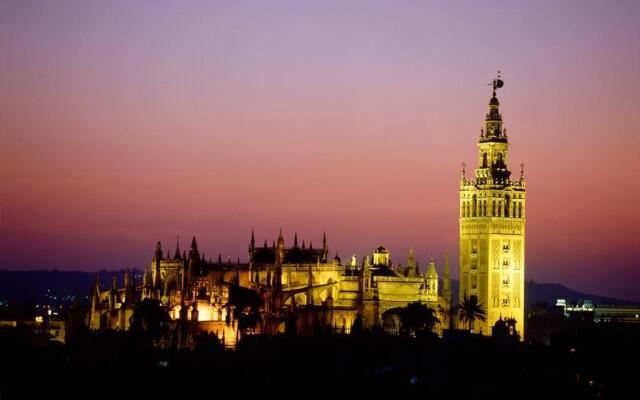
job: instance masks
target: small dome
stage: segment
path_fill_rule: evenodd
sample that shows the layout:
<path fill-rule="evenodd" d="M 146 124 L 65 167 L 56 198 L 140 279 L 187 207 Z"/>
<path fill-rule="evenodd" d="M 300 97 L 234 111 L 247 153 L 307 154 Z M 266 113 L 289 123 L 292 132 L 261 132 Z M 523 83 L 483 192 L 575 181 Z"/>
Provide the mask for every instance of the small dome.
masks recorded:
<path fill-rule="evenodd" d="M 498 100 L 495 96 L 495 94 L 490 100 L 489 106 L 490 104 L 490 106 L 494 105 L 497 106 L 499 105 L 499 101 Z"/>

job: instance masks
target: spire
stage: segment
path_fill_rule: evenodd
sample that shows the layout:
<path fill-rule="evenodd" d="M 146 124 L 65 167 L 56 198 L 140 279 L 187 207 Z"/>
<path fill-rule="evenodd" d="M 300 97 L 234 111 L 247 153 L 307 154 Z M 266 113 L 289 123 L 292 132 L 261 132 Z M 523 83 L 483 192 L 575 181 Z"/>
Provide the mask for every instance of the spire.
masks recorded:
<path fill-rule="evenodd" d="M 94 285 L 95 293 L 99 295 L 100 289 L 100 281 L 99 272 L 96 272 L 96 277 Z"/>
<path fill-rule="evenodd" d="M 199 261 L 200 259 L 200 255 L 198 250 L 197 245 L 196 237 L 194 235 L 193 237 L 189 254 L 189 258 L 190 260 Z"/>
<path fill-rule="evenodd" d="M 302 245 L 302 249 L 305 249 L 306 248 L 305 244 L 305 240 L 303 239 Z"/>
<path fill-rule="evenodd" d="M 278 247 L 282 246 L 284 249 L 284 239 L 282 233 L 282 229 L 280 229 L 279 235 L 277 241 L 277 245 Z"/>
<path fill-rule="evenodd" d="M 293 247 L 296 248 L 298 248 L 297 231 L 295 234 L 294 232 L 294 243 Z"/>
<path fill-rule="evenodd" d="M 445 250 L 444 257 L 444 264 L 445 262 L 444 269 L 444 276 L 445 278 L 449 278 L 450 276 L 450 269 L 448 252 L 446 251 Z"/>
<path fill-rule="evenodd" d="M 326 232 L 327 231 L 323 232 L 323 243 L 322 258 L 322 262 L 326 263 L 327 262 L 328 252 L 329 252 L 326 238 Z"/>
<path fill-rule="evenodd" d="M 123 284 L 126 289 L 129 285 L 129 271 L 127 268 L 124 272 L 124 282 Z"/>
<path fill-rule="evenodd" d="M 491 98 L 489 102 L 489 111 L 486 115 L 485 122 L 485 128 L 484 135 L 481 135 L 480 141 L 483 142 L 507 142 L 506 137 L 503 133 L 502 126 L 502 117 L 499 111 L 499 102 L 496 96 L 496 89 L 503 88 L 504 83 L 501 79 L 500 70 L 497 76 L 490 85 L 491 85 L 493 89 Z"/>
<path fill-rule="evenodd" d="M 176 250 L 174 255 L 174 259 L 176 260 L 180 260 L 181 258 L 180 250 L 179 245 L 179 235 L 177 235 L 176 246 Z"/>
<path fill-rule="evenodd" d="M 198 249 L 197 247 L 197 243 L 195 235 L 194 235 L 192 239 L 191 248 L 191 250 L 195 250 L 197 251 Z"/>
<path fill-rule="evenodd" d="M 156 245 L 155 254 L 155 259 L 157 260 L 162 259 L 163 254 L 162 249 L 161 243 L 159 240 Z"/>
<path fill-rule="evenodd" d="M 416 275 L 416 270 L 415 259 L 412 248 L 410 248 L 408 254 L 407 262 L 407 266 L 405 275 L 409 277 L 417 276 Z"/>
<path fill-rule="evenodd" d="M 255 243 L 254 230 L 252 229 L 251 233 L 250 248 L 253 252 L 253 249 L 255 249 Z"/>
<path fill-rule="evenodd" d="M 435 267 L 435 263 L 433 258 L 432 257 L 429 261 L 429 263 L 427 271 L 427 278 L 433 278 L 437 279 L 437 272 Z"/>
<path fill-rule="evenodd" d="M 500 104 L 496 96 L 496 90 L 503 87 L 504 83 L 501 78 L 500 71 L 498 71 L 498 75 L 489 85 L 493 86 L 492 96 L 489 102 L 489 110 L 485 118 L 485 127 L 480 136 L 478 144 L 479 152 L 479 166 L 475 171 L 476 183 L 482 185 L 508 185 L 511 172 L 507 166 L 507 154 L 509 145 L 505 131 L 503 128 L 503 119 L 498 108 Z M 462 184 L 466 185 L 468 184 L 463 175 Z"/>
<path fill-rule="evenodd" d="M 282 231 L 280 229 L 280 233 L 278 237 L 276 252 L 276 265 L 280 265 L 285 262 L 284 261 L 285 255 L 285 244 L 284 239 L 282 235 Z M 296 235 L 296 239 L 297 241 L 297 237 Z"/>

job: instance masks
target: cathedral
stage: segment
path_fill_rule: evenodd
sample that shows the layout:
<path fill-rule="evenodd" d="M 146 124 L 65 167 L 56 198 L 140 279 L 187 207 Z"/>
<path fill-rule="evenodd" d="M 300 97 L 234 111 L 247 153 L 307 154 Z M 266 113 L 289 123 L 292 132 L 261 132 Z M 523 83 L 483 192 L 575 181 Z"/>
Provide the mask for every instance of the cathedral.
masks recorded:
<path fill-rule="evenodd" d="M 110 290 L 101 290 L 98 281 L 91 292 L 91 308 L 87 319 L 90 329 L 128 329 L 136 302 L 147 298 L 159 300 L 174 321 L 184 320 L 196 323 L 198 329 L 215 333 L 229 345 L 233 344 L 240 334 L 237 323 L 239 314 L 249 310 L 235 310 L 236 301 L 232 301 L 234 288 L 243 289 L 245 293 L 252 292 L 258 301 L 261 323 L 251 327 L 250 333 L 284 334 L 287 319 L 295 313 L 295 333 L 299 335 L 312 335 L 319 329 L 348 334 L 355 325 L 364 330 L 377 327 L 391 333 L 397 333 L 399 329 L 399 310 L 413 302 L 420 302 L 433 309 L 441 322 L 435 329 L 439 333 L 450 324 L 451 288 L 448 258 L 446 254 L 441 291 L 434 261 L 430 261 L 425 271 L 421 271 L 411 249 L 408 254 L 406 266 L 392 263 L 390 252 L 381 246 L 359 260 L 354 255 L 344 264 L 337 254 L 331 259 L 325 235 L 321 247 L 314 248 L 313 243 L 299 242 L 295 234 L 292 245 L 286 246 L 282 232 L 272 244 L 256 245 L 253 231 L 248 248 L 248 262 L 208 260 L 199 252 L 197 241 L 193 236 L 189 252 L 181 252 L 178 244 L 173 255 L 164 252 L 161 243 L 157 243 L 153 259 L 149 268 L 144 271 L 141 284 L 136 285 L 131 274 L 125 271 L 123 286 L 119 287 L 115 277 Z"/>
<path fill-rule="evenodd" d="M 110 289 L 103 290 L 98 279 L 91 291 L 90 308 L 86 321 L 90 329 L 129 329 L 136 305 L 147 298 L 157 300 L 167 311 L 174 325 L 175 335 L 181 346 L 189 346 L 190 332 L 206 331 L 215 334 L 227 345 L 232 346 L 242 335 L 292 333 L 298 335 L 311 335 L 323 332 L 349 333 L 353 330 L 381 329 L 389 333 L 398 333 L 401 328 L 400 311 L 410 303 L 419 302 L 432 309 L 439 321 L 433 330 L 439 335 L 457 325 L 452 300 L 449 260 L 446 253 L 441 278 L 432 259 L 422 271 L 411 249 L 408 253 L 405 265 L 393 263 L 389 251 L 381 246 L 359 259 L 355 255 L 343 262 L 337 254 L 331 258 L 325 234 L 320 247 L 299 240 L 296 234 L 288 246 L 281 231 L 271 243 L 257 244 L 253 230 L 249 241 L 247 262 L 205 259 L 194 236 L 188 251 L 182 251 L 178 242 L 172 256 L 158 241 L 149 267 L 137 281 L 135 276 L 126 271 L 122 287 L 115 276 Z M 467 179 L 464 168 L 460 183 L 460 247 L 459 251 L 460 303 L 469 296 L 476 296 L 486 311 L 486 320 L 473 322 L 472 330 L 489 336 L 493 325 L 507 319 L 522 333 L 524 326 L 524 261 L 525 183 L 522 171 L 519 180 L 511 180 L 507 160 L 508 141 L 496 95 L 503 82 L 498 78 L 493 81 L 493 91 L 483 129 L 478 140 L 479 164 L 473 180 Z"/>

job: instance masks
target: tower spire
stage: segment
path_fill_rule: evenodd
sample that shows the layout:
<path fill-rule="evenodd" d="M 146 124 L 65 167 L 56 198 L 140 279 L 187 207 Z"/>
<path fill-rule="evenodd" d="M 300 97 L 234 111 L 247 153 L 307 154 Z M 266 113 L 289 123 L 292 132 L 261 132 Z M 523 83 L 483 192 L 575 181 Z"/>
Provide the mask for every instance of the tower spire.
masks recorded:
<path fill-rule="evenodd" d="M 327 231 L 323 232 L 323 243 L 322 258 L 322 262 L 325 263 L 327 262 L 328 254 L 329 251 L 328 248 L 326 236 L 326 232 Z"/>
<path fill-rule="evenodd" d="M 502 117 L 499 111 L 499 102 L 496 96 L 496 89 L 503 88 L 504 83 L 500 75 L 500 71 L 498 71 L 498 76 L 494 79 L 490 85 L 493 87 L 492 96 L 489 102 L 489 111 L 486 116 L 485 121 L 485 126 L 484 135 L 480 137 L 482 141 L 507 141 L 503 134 L 502 127 Z"/>
<path fill-rule="evenodd" d="M 174 255 L 174 259 L 176 260 L 180 260 L 181 258 L 180 250 L 179 245 L 179 235 L 177 235 L 176 244 L 176 250 Z"/>

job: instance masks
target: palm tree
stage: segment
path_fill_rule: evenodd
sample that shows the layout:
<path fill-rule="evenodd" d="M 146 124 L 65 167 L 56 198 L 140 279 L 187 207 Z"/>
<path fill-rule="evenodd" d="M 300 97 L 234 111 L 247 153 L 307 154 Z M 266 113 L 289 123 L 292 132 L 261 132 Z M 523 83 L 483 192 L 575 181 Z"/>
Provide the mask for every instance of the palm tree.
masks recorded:
<path fill-rule="evenodd" d="M 440 322 L 436 315 L 434 310 L 419 302 L 409 303 L 404 309 L 400 310 L 400 318 L 402 323 L 402 327 L 405 334 L 411 331 L 417 336 L 419 336 L 432 331 L 435 325 Z"/>
<path fill-rule="evenodd" d="M 479 320 L 484 322 L 486 319 L 486 311 L 484 305 L 481 303 L 476 295 L 472 295 L 469 297 L 465 294 L 462 301 L 459 306 L 460 320 L 468 322 L 468 329 L 470 332 L 474 321 Z"/>

